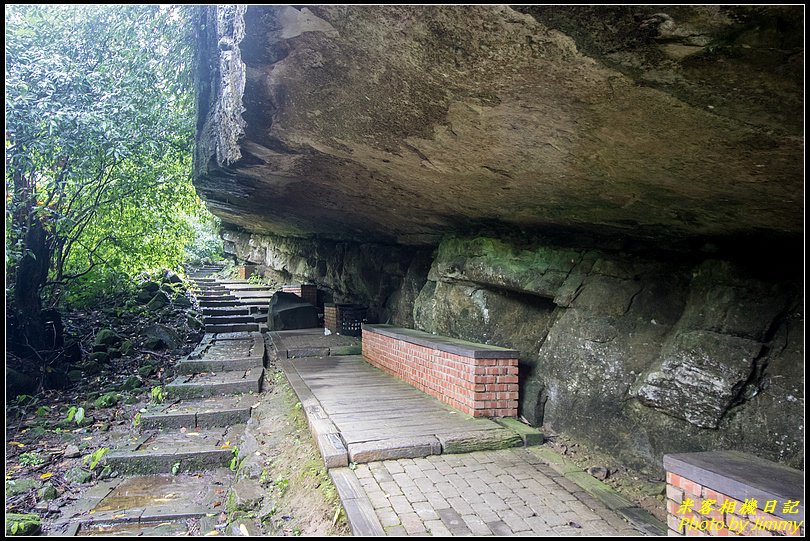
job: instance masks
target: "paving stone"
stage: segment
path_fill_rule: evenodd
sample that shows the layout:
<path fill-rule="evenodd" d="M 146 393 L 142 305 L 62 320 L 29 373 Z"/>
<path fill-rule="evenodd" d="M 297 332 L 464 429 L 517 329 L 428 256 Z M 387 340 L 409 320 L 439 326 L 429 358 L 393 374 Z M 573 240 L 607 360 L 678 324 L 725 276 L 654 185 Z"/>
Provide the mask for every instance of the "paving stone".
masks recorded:
<path fill-rule="evenodd" d="M 462 518 L 467 526 L 469 528 L 473 535 L 480 536 L 488 536 L 493 534 L 493 533 L 482 518 L 475 514 L 466 514 L 462 516 Z"/>
<path fill-rule="evenodd" d="M 478 516 L 486 523 L 500 520 L 500 518 L 495 511 L 492 510 L 488 504 L 484 503 L 480 504 L 472 504 L 471 506 L 474 510 L 477 516 Z"/>
<path fill-rule="evenodd" d="M 383 527 L 385 528 L 398 525 L 400 524 L 400 520 L 398 514 L 389 506 L 379 508 L 375 508 L 375 512 Z"/>
<path fill-rule="evenodd" d="M 445 480 L 451 483 L 455 487 L 460 490 L 467 489 L 470 485 L 463 478 L 456 474 L 453 474 L 446 476 Z"/>
<path fill-rule="evenodd" d="M 513 535 L 513 531 L 509 527 L 507 524 L 502 521 L 493 521 L 487 523 L 487 527 L 491 530 L 494 535 L 499 536 L 509 536 Z"/>
<path fill-rule="evenodd" d="M 355 474 L 359 479 L 370 478 L 374 478 L 368 465 L 366 464 L 359 464 L 355 469 Z"/>
<path fill-rule="evenodd" d="M 392 476 L 395 482 L 402 488 L 411 487 L 415 487 L 414 482 L 410 476 L 404 472 L 398 473 L 393 473 Z"/>
<path fill-rule="evenodd" d="M 514 511 L 519 517 L 524 518 L 532 516 L 535 514 L 533 510 L 526 503 L 525 499 L 521 498 L 516 498 L 518 499 L 506 501 L 512 511 Z"/>
<path fill-rule="evenodd" d="M 434 464 L 430 460 L 431 456 L 427 458 L 414 458 L 413 461 L 414 465 L 420 469 L 420 471 L 424 472 L 435 469 Z"/>
<path fill-rule="evenodd" d="M 394 474 L 403 473 L 404 469 L 398 460 L 388 460 L 381 463 L 384 464 L 383 465 L 388 472 L 393 475 Z"/>
<path fill-rule="evenodd" d="M 412 535 L 426 532 L 427 531 L 423 522 L 415 512 L 407 512 L 398 514 L 402 525 L 408 534 Z"/>
<path fill-rule="evenodd" d="M 412 506 L 417 515 L 424 521 L 435 520 L 439 520 L 439 517 L 432 505 L 429 502 L 425 501 L 421 502 L 412 503 Z"/>
<path fill-rule="evenodd" d="M 505 510 L 510 508 L 498 494 L 485 494 L 481 496 L 488 507 L 492 510 L 496 512 Z"/>
<path fill-rule="evenodd" d="M 425 474 L 427 478 L 435 484 L 444 481 L 445 474 L 441 473 L 439 470 L 435 468 L 431 470 L 425 470 Z"/>
<path fill-rule="evenodd" d="M 431 505 L 434 510 L 444 509 L 450 507 L 450 505 L 444 497 L 438 492 L 432 492 L 426 494 L 427 501 Z"/>
<path fill-rule="evenodd" d="M 436 486 L 435 488 L 435 483 L 426 477 L 415 478 L 414 485 L 423 493 L 437 491 Z"/>
<path fill-rule="evenodd" d="M 403 495 L 403 494 L 398 484 L 393 481 L 385 481 L 379 483 L 381 490 L 386 494 L 390 496 L 399 496 Z"/>
<path fill-rule="evenodd" d="M 436 488 L 441 495 L 446 498 L 455 497 L 460 495 L 457 489 L 450 483 L 445 481 L 436 484 Z"/>
<path fill-rule="evenodd" d="M 399 537 L 406 536 L 407 532 L 403 526 L 397 525 L 398 526 L 393 526 L 385 528 L 385 531 L 388 536 L 394 536 Z"/>
<path fill-rule="evenodd" d="M 391 505 L 388 497 L 384 493 L 380 492 L 375 492 L 371 493 L 367 492 L 368 497 L 374 509 L 383 509 Z"/>
<path fill-rule="evenodd" d="M 465 501 L 461 496 L 447 498 L 448 503 L 461 515 L 471 514 L 475 512 L 474 511 L 470 504 Z"/>
<path fill-rule="evenodd" d="M 430 532 L 432 536 L 443 537 L 448 537 L 453 535 L 451 531 L 447 528 L 441 520 L 428 520 L 430 521 L 425 521 L 424 525 L 428 532 Z"/>
<path fill-rule="evenodd" d="M 404 466 L 406 476 L 407 475 L 412 481 L 414 481 L 419 478 L 424 478 L 425 476 L 421 469 L 417 465 L 413 464 L 408 464 Z"/>
<path fill-rule="evenodd" d="M 527 523 L 516 513 L 510 509 L 509 509 L 499 512 L 502 521 L 506 523 L 513 532 L 525 531 L 531 529 Z"/>
<path fill-rule="evenodd" d="M 462 518 L 455 510 L 451 508 L 441 509 L 437 510 L 441 520 L 453 535 L 469 535 L 472 533 Z"/>
<path fill-rule="evenodd" d="M 471 488 L 460 491 L 460 494 L 464 501 L 471 505 L 479 503 L 483 503 L 483 499 L 480 492 L 472 487 Z"/>
<path fill-rule="evenodd" d="M 410 503 L 404 496 L 399 495 L 397 496 L 391 496 L 389 499 L 390 504 L 397 513 L 413 512 L 413 509 Z"/>
<path fill-rule="evenodd" d="M 402 490 L 403 493 L 408 500 L 408 501 L 412 503 L 417 502 L 423 502 L 427 500 L 425 496 L 415 485 L 408 487 L 403 487 Z"/>
<path fill-rule="evenodd" d="M 552 529 L 541 517 L 535 516 L 524 518 L 524 520 L 531 529 L 531 531 L 538 535 L 547 535 L 553 533 Z"/>

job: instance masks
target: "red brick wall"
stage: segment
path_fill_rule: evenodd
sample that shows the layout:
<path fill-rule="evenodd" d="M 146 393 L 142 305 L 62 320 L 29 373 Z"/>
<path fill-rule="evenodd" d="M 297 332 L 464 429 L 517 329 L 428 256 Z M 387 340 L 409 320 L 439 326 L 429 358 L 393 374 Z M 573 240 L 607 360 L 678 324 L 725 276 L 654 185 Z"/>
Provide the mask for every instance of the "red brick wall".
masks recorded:
<path fill-rule="evenodd" d="M 303 284 L 299 285 L 284 285 L 281 291 L 288 293 L 292 293 L 302 298 L 302 300 L 315 306 L 318 306 L 317 299 L 317 286 L 309 284 Z"/>
<path fill-rule="evenodd" d="M 502 417 L 516 417 L 518 404 L 518 359 L 478 359 L 462 356 L 414 344 L 374 332 L 364 327 L 362 335 L 362 353 L 369 363 L 399 378 L 461 411 L 473 416 Z"/>
<path fill-rule="evenodd" d="M 756 509 L 751 512 L 739 513 L 746 500 L 739 500 L 711 489 L 679 475 L 667 471 L 666 495 L 668 535 L 708 536 L 724 536 L 733 535 L 739 532 L 746 536 L 804 535 L 804 525 L 794 532 L 792 526 L 787 526 L 786 522 L 797 520 L 788 514 L 782 517 L 764 512 L 767 501 L 757 501 Z M 734 505 L 734 513 L 727 510 L 719 511 L 726 501 Z M 681 507 L 686 498 L 692 501 L 691 510 Z M 787 502 L 776 501 L 777 507 L 780 511 Z M 701 509 L 705 502 L 707 508 Z"/>

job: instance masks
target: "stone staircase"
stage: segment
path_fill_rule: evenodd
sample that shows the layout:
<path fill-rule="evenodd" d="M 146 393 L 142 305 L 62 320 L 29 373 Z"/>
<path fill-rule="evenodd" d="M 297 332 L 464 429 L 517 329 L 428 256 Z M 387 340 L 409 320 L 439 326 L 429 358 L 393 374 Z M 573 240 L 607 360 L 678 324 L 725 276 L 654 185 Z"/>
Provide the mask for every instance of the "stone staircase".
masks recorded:
<path fill-rule="evenodd" d="M 212 531 L 211 517 L 219 515 L 222 496 L 213 491 L 210 498 L 178 492 L 178 488 L 187 482 L 193 487 L 200 476 L 213 476 L 224 490 L 231 485 L 233 475 L 229 468 L 262 387 L 266 357 L 264 336 L 260 333 L 271 293 L 267 288 L 236 281 L 220 281 L 210 276 L 220 268 L 211 266 L 191 274 L 200 291 L 198 299 L 204 311 L 206 334 L 196 349 L 176 364 L 177 377 L 164 388 L 165 398 L 160 406 L 140 414 L 139 437 L 125 441 L 105 455 L 106 464 L 123 476 L 94 488 L 96 492 L 87 499 L 88 508 L 76 518 L 66 533 L 70 535 L 106 535 L 115 532 L 133 535 L 153 531 L 156 525 L 172 524 L 182 530 L 187 520 L 197 520 L 196 532 Z"/>
<path fill-rule="evenodd" d="M 197 298 L 203 313 L 206 333 L 261 332 L 266 331 L 267 314 L 269 303 L 275 291 L 267 286 L 252 284 L 244 280 L 221 279 L 211 276 L 216 270 L 216 266 L 207 266 L 189 276 L 196 281 L 198 288 Z"/>

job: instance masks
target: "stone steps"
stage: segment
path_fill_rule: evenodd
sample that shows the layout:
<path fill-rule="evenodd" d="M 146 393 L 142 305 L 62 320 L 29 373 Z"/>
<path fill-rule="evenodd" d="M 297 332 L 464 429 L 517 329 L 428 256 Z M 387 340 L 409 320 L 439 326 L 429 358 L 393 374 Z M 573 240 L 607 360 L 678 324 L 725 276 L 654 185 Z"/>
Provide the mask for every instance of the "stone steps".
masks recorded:
<path fill-rule="evenodd" d="M 214 325 L 223 324 L 252 323 L 256 323 L 256 316 L 245 313 L 246 314 L 213 315 L 205 317 L 206 324 Z"/>
<path fill-rule="evenodd" d="M 186 359 L 177 364 L 176 370 L 178 374 L 188 375 L 197 373 L 206 372 L 218 373 L 229 371 L 246 371 L 255 368 L 263 367 L 262 359 L 258 357 L 247 357 L 243 358 L 223 359 Z"/>
<path fill-rule="evenodd" d="M 220 373 L 203 373 L 179 376 L 171 383 L 166 386 L 166 392 L 169 397 L 182 399 L 201 398 L 226 394 L 235 394 L 252 392 L 256 393 L 260 392 L 264 368 L 253 368 L 246 371 L 235 371 Z"/>
<path fill-rule="evenodd" d="M 164 406 L 154 413 L 141 414 L 141 431 L 160 429 L 179 429 L 184 427 L 188 429 L 205 429 L 245 423 L 249 420 L 252 407 L 256 399 L 248 394 L 230 397 L 212 397 L 204 399 L 185 400 Z"/>
<path fill-rule="evenodd" d="M 210 333 L 221 333 L 242 332 L 259 331 L 259 323 L 241 323 L 219 324 L 208 324 L 206 321 L 205 332 Z"/>
<path fill-rule="evenodd" d="M 229 316 L 246 315 L 250 314 L 250 307 L 246 306 L 237 306 L 233 307 L 203 307 L 203 316 Z"/>
<path fill-rule="evenodd" d="M 144 434 L 141 438 L 123 448 L 110 451 L 105 457 L 107 466 L 122 474 L 137 475 L 182 472 L 196 472 L 219 467 L 228 467 L 233 456 L 231 445 L 239 441 L 244 430 L 244 425 L 240 424 L 216 429 L 206 429 L 198 431 L 163 430 Z"/>

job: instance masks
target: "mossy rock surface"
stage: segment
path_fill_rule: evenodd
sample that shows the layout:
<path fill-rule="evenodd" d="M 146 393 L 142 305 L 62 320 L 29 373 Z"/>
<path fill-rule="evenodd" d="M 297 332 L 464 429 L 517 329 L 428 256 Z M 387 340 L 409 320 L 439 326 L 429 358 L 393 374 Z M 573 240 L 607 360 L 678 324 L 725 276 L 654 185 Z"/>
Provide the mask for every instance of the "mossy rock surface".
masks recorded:
<path fill-rule="evenodd" d="M 39 482 L 31 479 L 20 479 L 18 480 L 7 480 L 5 483 L 6 496 L 14 496 L 26 493 L 39 487 Z"/>
<path fill-rule="evenodd" d="M 97 345 L 102 345 L 111 346 L 119 344 L 121 341 L 121 337 L 110 329 L 102 329 L 96 335 L 94 343 Z"/>
<path fill-rule="evenodd" d="M 28 514 L 6 513 L 6 523 L 5 532 L 6 536 L 36 535 L 41 531 L 41 520 L 39 516 L 35 514 Z"/>

